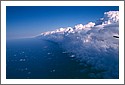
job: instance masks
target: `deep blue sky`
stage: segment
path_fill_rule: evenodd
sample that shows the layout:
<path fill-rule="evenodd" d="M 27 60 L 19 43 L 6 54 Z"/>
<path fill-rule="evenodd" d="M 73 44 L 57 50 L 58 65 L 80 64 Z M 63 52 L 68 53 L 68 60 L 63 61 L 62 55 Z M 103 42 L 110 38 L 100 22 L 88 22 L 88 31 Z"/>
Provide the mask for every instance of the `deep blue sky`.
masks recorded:
<path fill-rule="evenodd" d="M 6 9 L 6 17 L 7 35 L 7 39 L 12 39 L 16 38 L 29 37 L 40 34 L 42 32 L 43 32 L 56 29 L 62 27 L 75 27 L 73 26 L 82 23 L 80 24 L 85 24 L 91 21 L 94 22 L 98 19 L 102 17 L 103 17 L 103 13 L 108 11 L 112 11 L 119 10 L 119 7 L 117 6 L 7 6 Z"/>

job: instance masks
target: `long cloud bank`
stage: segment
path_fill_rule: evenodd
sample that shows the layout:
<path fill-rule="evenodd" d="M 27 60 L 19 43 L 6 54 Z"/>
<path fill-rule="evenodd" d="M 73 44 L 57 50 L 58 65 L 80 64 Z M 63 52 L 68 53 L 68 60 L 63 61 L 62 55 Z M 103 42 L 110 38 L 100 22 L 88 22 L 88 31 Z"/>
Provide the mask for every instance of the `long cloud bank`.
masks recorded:
<path fill-rule="evenodd" d="M 69 53 L 71 53 L 75 54 L 70 56 L 73 57 L 78 61 L 80 62 L 79 64 L 83 66 L 83 69 L 80 70 L 81 73 L 86 74 L 92 78 L 118 78 L 119 76 L 119 41 L 118 37 L 119 33 L 119 11 L 108 11 L 110 12 L 105 12 L 103 17 L 96 21 L 95 23 L 91 22 L 85 25 L 79 24 L 77 25 L 73 28 L 69 27 L 65 28 L 61 28 L 53 31 L 50 31 L 42 33 L 38 36 L 37 37 L 41 39 L 51 40 L 51 41 L 59 43 L 62 47 L 64 49 Z M 88 67 L 89 65 L 89 69 Z"/>

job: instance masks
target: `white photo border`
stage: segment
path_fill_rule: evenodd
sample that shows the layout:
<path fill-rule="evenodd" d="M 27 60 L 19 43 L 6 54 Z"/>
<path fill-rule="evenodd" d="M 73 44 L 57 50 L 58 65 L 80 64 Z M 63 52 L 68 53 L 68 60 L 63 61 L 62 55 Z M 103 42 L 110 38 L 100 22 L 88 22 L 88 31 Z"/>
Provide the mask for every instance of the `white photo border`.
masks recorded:
<path fill-rule="evenodd" d="M 1 1 L 1 84 L 124 84 L 124 1 Z M 119 6 L 119 19 L 120 17 L 119 26 L 119 44 L 119 79 L 6 79 L 6 6 Z"/>

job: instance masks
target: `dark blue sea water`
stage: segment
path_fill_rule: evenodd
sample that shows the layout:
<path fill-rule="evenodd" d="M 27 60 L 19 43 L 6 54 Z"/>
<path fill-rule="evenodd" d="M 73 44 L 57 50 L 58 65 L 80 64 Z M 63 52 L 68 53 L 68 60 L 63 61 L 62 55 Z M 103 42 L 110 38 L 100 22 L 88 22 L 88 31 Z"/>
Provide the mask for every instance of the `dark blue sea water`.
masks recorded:
<path fill-rule="evenodd" d="M 80 69 L 84 68 L 82 67 L 84 66 L 80 66 L 78 60 L 76 63 L 76 59 L 72 56 L 72 53 L 68 53 L 63 49 L 62 49 L 58 43 L 56 43 L 49 41 L 37 39 L 19 39 L 15 40 L 8 40 L 7 43 L 6 62 L 7 66 L 6 67 L 7 71 L 6 76 L 7 79 L 69 79 L 86 78 L 91 78 L 86 75 L 88 74 L 81 74 Z"/>
<path fill-rule="evenodd" d="M 88 61 L 83 61 L 83 59 L 81 64 L 81 59 L 78 58 L 76 54 L 67 52 L 61 44 L 53 41 L 40 39 L 36 38 L 29 38 L 27 39 L 21 39 L 11 40 L 7 40 L 6 49 L 6 78 L 9 79 L 91 79 L 118 78 L 118 72 L 117 70 L 118 68 L 117 64 L 112 64 L 112 67 L 108 67 L 109 68 L 115 68 L 116 65 L 116 69 L 110 71 L 109 69 L 105 69 L 103 68 L 105 67 L 107 68 L 107 66 L 100 67 L 96 69 L 95 67 L 94 69 L 91 63 L 95 60 L 91 60 L 90 63 L 87 64 L 87 63 L 90 59 L 86 60 Z M 111 60 L 112 58 L 114 59 L 113 55 L 109 53 L 106 54 L 109 56 L 105 56 L 107 62 L 108 61 L 112 61 L 112 63 L 114 63 L 116 62 Z M 101 63 L 99 64 L 102 65 L 104 64 L 100 64 L 106 61 L 104 60 L 102 61 L 96 61 Z M 103 59 L 102 58 L 101 56 L 99 60 Z M 105 64 L 110 65 L 110 64 L 107 63 Z M 84 57 L 84 55 L 81 56 Z M 117 58 L 116 61 L 118 60 Z M 114 71 L 113 73 L 111 72 Z M 103 54 L 102 55 L 103 57 Z M 110 76 L 107 76 L 108 75 Z"/>

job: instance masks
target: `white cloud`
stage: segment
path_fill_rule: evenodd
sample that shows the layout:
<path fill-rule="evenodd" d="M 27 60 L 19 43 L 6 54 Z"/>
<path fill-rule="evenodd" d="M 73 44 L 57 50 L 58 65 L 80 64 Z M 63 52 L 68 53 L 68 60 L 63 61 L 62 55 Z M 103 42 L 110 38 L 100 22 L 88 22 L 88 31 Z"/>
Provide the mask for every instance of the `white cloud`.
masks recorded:
<path fill-rule="evenodd" d="M 119 22 L 119 11 L 108 11 L 110 12 L 105 12 L 103 18 L 100 18 L 96 23 L 97 25 L 102 24 L 102 25 L 107 24 L 115 23 Z"/>
<path fill-rule="evenodd" d="M 82 25 L 82 24 L 77 25 L 73 28 L 70 27 L 66 28 L 62 28 L 55 30 L 57 31 L 53 31 L 42 33 L 42 35 L 38 37 L 42 39 L 44 38 L 47 39 L 60 43 L 61 46 L 62 44 L 62 48 L 66 50 L 66 51 L 70 53 L 70 52 L 75 54 L 76 60 L 79 60 L 80 62 L 83 66 L 83 68 L 81 71 L 83 74 L 86 70 L 84 67 L 86 65 L 91 65 L 91 69 L 90 67 L 89 70 L 99 71 L 101 73 L 97 73 L 91 72 L 87 75 L 98 78 L 118 78 L 118 63 L 119 58 L 118 57 L 119 48 L 118 50 L 119 44 L 119 39 L 112 36 L 118 36 L 119 34 L 119 12 L 117 11 L 110 11 L 104 13 L 104 17 L 99 19 L 96 23 L 93 23 L 91 22 L 86 25 Z M 43 35 L 45 36 L 42 36 Z"/>

